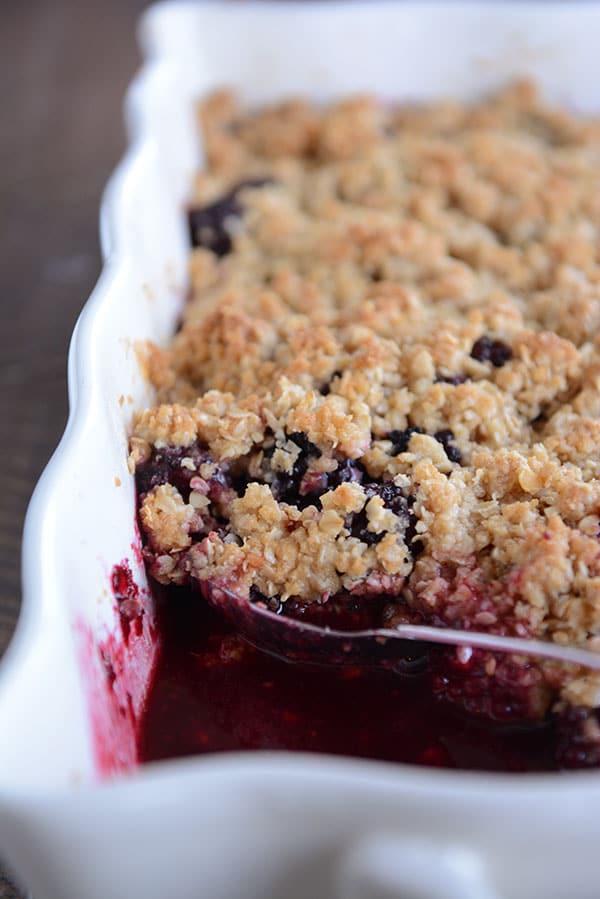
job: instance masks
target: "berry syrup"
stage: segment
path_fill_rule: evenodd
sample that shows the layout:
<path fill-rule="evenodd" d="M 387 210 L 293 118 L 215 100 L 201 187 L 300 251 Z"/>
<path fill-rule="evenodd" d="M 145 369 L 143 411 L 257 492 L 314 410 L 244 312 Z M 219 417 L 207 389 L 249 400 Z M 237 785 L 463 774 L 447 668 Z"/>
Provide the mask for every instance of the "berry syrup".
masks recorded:
<path fill-rule="evenodd" d="M 379 669 L 317 666 L 288 662 L 256 649 L 233 632 L 198 594 L 182 588 L 171 588 L 156 599 L 162 647 L 139 731 L 138 750 L 140 762 L 215 752 L 264 749 L 315 752 L 449 768 L 519 772 L 556 769 L 555 754 L 557 736 L 552 723 L 526 726 L 493 722 L 461 713 L 453 704 L 435 696 L 434 681 L 437 673 L 427 663 L 409 674 Z"/>

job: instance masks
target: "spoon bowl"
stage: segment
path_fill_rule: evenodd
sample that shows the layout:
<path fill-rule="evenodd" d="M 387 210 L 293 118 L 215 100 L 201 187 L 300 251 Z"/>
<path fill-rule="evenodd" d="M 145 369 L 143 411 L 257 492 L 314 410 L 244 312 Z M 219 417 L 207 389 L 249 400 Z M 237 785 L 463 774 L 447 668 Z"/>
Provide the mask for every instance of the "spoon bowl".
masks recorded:
<path fill-rule="evenodd" d="M 316 624 L 269 610 L 265 605 L 240 596 L 230 589 L 206 580 L 201 587 L 202 593 L 211 606 L 242 636 L 258 648 L 290 661 L 332 665 L 362 665 L 397 668 L 408 671 L 426 661 L 428 654 L 434 647 L 447 646 L 464 647 L 554 660 L 581 666 L 600 671 L 600 653 L 578 647 L 561 645 L 547 641 L 417 624 L 404 624 L 391 628 L 371 628 L 356 630 L 345 630 Z"/>

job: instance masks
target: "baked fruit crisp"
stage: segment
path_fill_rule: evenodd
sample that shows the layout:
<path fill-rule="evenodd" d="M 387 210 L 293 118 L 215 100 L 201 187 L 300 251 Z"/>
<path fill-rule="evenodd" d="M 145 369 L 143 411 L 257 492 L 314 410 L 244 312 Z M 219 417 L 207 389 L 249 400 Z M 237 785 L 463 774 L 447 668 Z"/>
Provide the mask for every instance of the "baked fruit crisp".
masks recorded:
<path fill-rule="evenodd" d="M 324 108 L 296 99 L 248 113 L 226 91 L 209 96 L 200 109 L 208 165 L 197 177 L 191 214 L 191 294 L 180 329 L 169 348 L 149 347 L 146 363 L 160 403 L 138 415 L 131 440 L 131 465 L 137 480 L 140 518 L 149 573 L 161 584 L 197 585 L 206 593 L 218 585 L 282 615 L 333 625 L 350 613 L 369 626 L 422 623 L 600 648 L 600 123 L 543 106 L 529 83 L 519 83 L 473 106 L 449 102 L 416 107 L 354 97 Z M 553 720 L 559 732 L 556 751 L 561 765 L 600 764 L 600 675 L 556 663 L 466 649 L 438 651 L 433 692 L 474 715 L 512 723 Z"/>

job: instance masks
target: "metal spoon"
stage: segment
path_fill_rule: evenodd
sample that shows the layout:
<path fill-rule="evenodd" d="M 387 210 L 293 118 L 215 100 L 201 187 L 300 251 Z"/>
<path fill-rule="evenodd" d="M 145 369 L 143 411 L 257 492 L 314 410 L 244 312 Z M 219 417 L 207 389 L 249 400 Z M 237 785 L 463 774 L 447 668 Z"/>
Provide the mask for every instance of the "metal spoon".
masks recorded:
<path fill-rule="evenodd" d="M 432 646 L 451 645 L 551 659 L 600 671 L 600 653 L 545 641 L 422 625 L 404 624 L 397 627 L 347 631 L 312 624 L 284 615 L 279 615 L 210 581 L 205 581 L 201 583 L 202 593 L 213 608 L 217 611 L 245 638 L 260 649 L 290 660 L 322 664 L 337 664 L 383 666 L 397 665 L 409 667 L 425 657 Z"/>

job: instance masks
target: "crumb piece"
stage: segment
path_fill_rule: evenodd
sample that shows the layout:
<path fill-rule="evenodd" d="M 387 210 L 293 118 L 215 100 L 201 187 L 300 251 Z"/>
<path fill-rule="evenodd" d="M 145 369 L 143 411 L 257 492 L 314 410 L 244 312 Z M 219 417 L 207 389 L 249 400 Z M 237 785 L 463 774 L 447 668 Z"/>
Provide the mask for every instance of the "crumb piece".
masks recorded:
<path fill-rule="evenodd" d="M 190 527 L 195 517 L 194 508 L 185 504 L 179 492 L 170 484 L 163 484 L 152 489 L 145 497 L 141 505 L 140 512 L 141 521 L 154 549 L 158 552 L 179 551 L 191 546 Z"/>
<path fill-rule="evenodd" d="M 193 414 L 183 406 L 177 404 L 173 405 L 164 405 L 141 412 L 135 420 L 133 434 L 135 438 L 140 438 L 150 444 L 159 448 L 169 446 L 185 447 L 190 445 L 197 439 L 197 427 Z"/>

